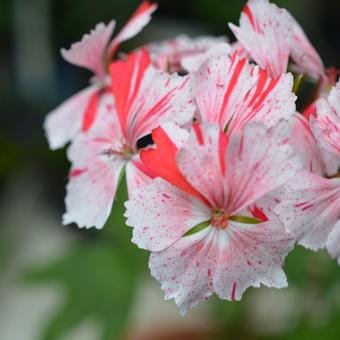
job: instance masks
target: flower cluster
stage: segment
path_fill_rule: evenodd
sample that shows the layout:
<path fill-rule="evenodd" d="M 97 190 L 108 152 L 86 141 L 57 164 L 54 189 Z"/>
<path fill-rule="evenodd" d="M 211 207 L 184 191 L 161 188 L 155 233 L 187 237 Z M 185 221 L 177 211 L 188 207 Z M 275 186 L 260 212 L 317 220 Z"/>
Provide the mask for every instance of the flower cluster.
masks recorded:
<path fill-rule="evenodd" d="M 101 23 L 68 50 L 62 49 L 62 56 L 69 62 L 93 71 L 94 76 L 90 86 L 69 99 L 46 117 L 45 128 L 50 147 L 55 150 L 70 142 L 67 155 L 72 164 L 65 202 L 64 224 L 75 223 L 80 227 L 103 227 L 110 213 L 120 179 L 125 175 L 129 198 L 125 204 L 127 224 L 133 228 L 132 243 L 151 252 L 149 266 L 152 274 L 160 283 L 167 299 L 173 298 L 182 313 L 215 293 L 222 299 L 240 300 L 244 291 L 251 286 L 286 287 L 287 281 L 283 269 L 284 260 L 296 243 L 313 250 L 325 248 L 340 263 L 340 84 L 326 68 L 301 27 L 289 13 L 266 0 L 249 0 L 242 10 L 239 26 L 229 25 L 237 40 L 231 44 L 226 37 L 201 37 L 193 39 L 185 36 L 142 46 L 128 54 L 116 55 L 120 43 L 136 35 L 150 20 L 157 5 L 143 2 L 115 38 L 110 40 L 116 22 Z M 295 103 L 303 78 L 315 85 L 314 95 L 298 113 Z"/>

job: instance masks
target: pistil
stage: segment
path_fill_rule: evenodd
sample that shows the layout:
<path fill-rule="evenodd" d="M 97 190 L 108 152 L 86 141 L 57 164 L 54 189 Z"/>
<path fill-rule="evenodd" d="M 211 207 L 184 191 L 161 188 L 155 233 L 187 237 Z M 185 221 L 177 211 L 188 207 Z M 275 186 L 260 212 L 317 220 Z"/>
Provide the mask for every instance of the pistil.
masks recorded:
<path fill-rule="evenodd" d="M 229 213 L 223 210 L 218 210 L 213 213 L 213 214 L 211 222 L 211 226 L 216 227 L 218 227 L 222 229 L 227 229 L 228 225 L 229 217 L 230 217 Z"/>

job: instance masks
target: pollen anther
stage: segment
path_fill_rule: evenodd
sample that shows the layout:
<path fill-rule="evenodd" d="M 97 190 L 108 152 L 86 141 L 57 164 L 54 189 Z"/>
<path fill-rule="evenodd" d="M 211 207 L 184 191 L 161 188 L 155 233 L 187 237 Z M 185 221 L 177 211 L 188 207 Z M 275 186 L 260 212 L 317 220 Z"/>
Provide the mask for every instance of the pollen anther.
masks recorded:
<path fill-rule="evenodd" d="M 223 210 L 218 210 L 214 212 L 212 217 L 211 224 L 214 227 L 218 227 L 222 229 L 226 229 L 228 226 L 229 217 L 230 217 L 229 213 Z"/>

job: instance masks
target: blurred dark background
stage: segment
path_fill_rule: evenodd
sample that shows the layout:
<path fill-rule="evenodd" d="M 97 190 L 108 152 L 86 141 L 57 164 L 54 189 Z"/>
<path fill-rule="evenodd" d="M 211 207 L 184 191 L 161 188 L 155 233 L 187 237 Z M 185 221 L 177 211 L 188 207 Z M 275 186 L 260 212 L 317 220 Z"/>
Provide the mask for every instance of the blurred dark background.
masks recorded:
<path fill-rule="evenodd" d="M 310 253 L 300 247 L 288 257 L 286 267 L 290 288 L 280 291 L 274 291 L 263 288 L 248 291 L 241 303 L 234 304 L 214 299 L 191 312 L 184 318 L 180 317 L 172 301 L 164 302 L 159 285 L 149 278 L 146 255 L 129 242 L 130 233 L 122 217 L 112 219 L 102 232 L 78 230 L 75 226 L 61 227 L 61 220 L 68 166 L 64 150 L 53 152 L 48 150 L 42 126 L 46 114 L 71 95 L 86 86 L 90 73 L 67 63 L 61 58 L 59 50 L 78 40 L 98 23 L 117 19 L 116 33 L 123 25 L 140 2 L 135 0 L 1 0 L 0 5 L 0 263 L 0 340 L 68 339 L 93 340 L 101 339 L 258 339 L 340 339 L 340 269 L 324 252 Z M 130 51 L 141 44 L 171 37 L 184 33 L 194 37 L 200 35 L 228 35 L 232 41 L 233 37 L 227 26 L 228 22 L 238 23 L 239 14 L 245 1 L 231 0 L 161 0 L 150 24 L 136 37 L 123 44 L 122 51 Z M 282 0 L 275 3 L 288 9 L 301 24 L 327 66 L 340 66 L 340 0 Z M 117 215 L 122 215 L 125 191 L 121 188 L 120 197 L 113 207 Z"/>

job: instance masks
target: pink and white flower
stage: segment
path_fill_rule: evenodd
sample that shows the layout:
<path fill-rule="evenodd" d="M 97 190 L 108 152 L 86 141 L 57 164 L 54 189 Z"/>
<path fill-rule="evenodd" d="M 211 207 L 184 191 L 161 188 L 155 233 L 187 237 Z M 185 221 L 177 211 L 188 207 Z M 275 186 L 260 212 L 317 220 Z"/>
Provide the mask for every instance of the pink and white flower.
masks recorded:
<path fill-rule="evenodd" d="M 299 23 L 289 14 L 291 16 L 293 24 L 293 30 L 291 46 L 290 55 L 295 64 L 292 66 L 297 73 L 306 74 L 317 81 L 320 77 L 321 82 L 326 82 L 327 79 L 326 72 L 324 65 L 318 53 L 312 45 Z"/>
<path fill-rule="evenodd" d="M 316 107 L 316 116 L 311 116 L 311 125 L 315 136 L 318 141 L 323 149 L 335 155 L 340 159 L 340 82 L 338 82 L 335 87 L 333 87 L 328 98 L 322 98 L 317 102 Z"/>
<path fill-rule="evenodd" d="M 61 51 L 63 58 L 70 63 L 80 67 L 84 67 L 93 73 L 93 84 L 71 97 L 47 115 L 44 126 L 49 144 L 51 149 L 57 149 L 64 146 L 67 142 L 72 141 L 79 131 L 87 132 L 93 124 L 97 115 L 97 110 L 102 95 L 110 85 L 109 77 L 107 76 L 108 66 L 114 55 L 119 45 L 124 41 L 138 34 L 142 29 L 151 19 L 151 15 L 157 7 L 157 5 L 144 1 L 138 8 L 116 37 L 110 41 L 115 25 L 114 19 L 106 25 L 100 22 L 89 34 L 85 34 L 80 42 L 74 43 L 69 50 L 63 49 Z"/>
<path fill-rule="evenodd" d="M 221 132 L 218 124 L 208 123 L 194 126 L 189 139 L 180 149 L 174 144 L 168 134 L 160 128 L 156 129 L 153 134 L 156 147 L 141 151 L 141 160 L 153 173 L 156 178 L 148 185 L 137 188 L 126 205 L 127 224 L 133 227 L 133 241 L 141 248 L 152 251 L 149 266 L 154 277 L 161 282 L 166 299 L 173 298 L 183 314 L 191 307 L 215 293 L 222 299 L 233 300 L 240 300 L 244 291 L 251 286 L 259 287 L 261 283 L 270 287 L 282 288 L 288 285 L 282 267 L 285 257 L 292 248 L 294 240 L 274 214 L 271 213 L 271 206 L 266 206 L 265 196 L 285 184 L 301 168 L 289 143 L 290 130 L 287 122 L 282 121 L 272 128 L 268 130 L 262 122 L 252 122 L 245 125 L 243 130 L 228 136 Z"/>
<path fill-rule="evenodd" d="M 291 118 L 292 134 L 291 139 L 291 144 L 299 157 L 304 166 L 306 170 L 324 177 L 326 171 L 322 153 L 312 132 L 310 127 L 309 122 L 303 115 L 297 113 Z"/>
<path fill-rule="evenodd" d="M 198 71 L 192 74 L 191 81 L 198 110 L 198 118 L 202 121 L 206 121 L 215 122 L 219 124 L 222 130 L 228 129 L 229 133 L 242 129 L 243 125 L 250 120 L 259 120 L 265 123 L 269 127 L 273 126 L 281 119 L 289 120 L 295 112 L 295 105 L 296 95 L 292 93 L 293 79 L 292 74 L 287 74 L 281 75 L 275 78 L 271 78 L 266 71 L 248 63 L 248 60 L 240 57 L 236 51 L 229 55 L 224 53 L 208 60 L 200 67 Z"/>
<path fill-rule="evenodd" d="M 316 250 L 327 247 L 331 255 L 340 261 L 340 236 L 339 232 L 340 222 L 340 178 L 327 179 L 310 173 L 305 173 L 292 180 L 286 185 L 284 194 L 282 196 L 282 203 L 275 208 L 275 212 L 281 217 L 289 231 L 293 233 L 296 238 L 298 243 L 309 249 Z"/>
<path fill-rule="evenodd" d="M 340 157 L 337 157 L 333 154 L 321 148 L 312 131 L 309 120 L 303 115 L 299 113 L 297 113 L 292 116 L 291 123 L 292 129 L 291 144 L 304 166 L 306 170 L 321 176 L 333 176 L 338 172 L 340 165 Z"/>
<path fill-rule="evenodd" d="M 150 53 L 154 66 L 168 72 L 181 72 L 185 71 L 190 72 L 198 68 L 201 63 L 209 56 L 208 51 L 218 49 L 225 49 L 231 52 L 231 48 L 225 37 L 220 37 L 202 36 L 195 38 L 191 38 L 185 35 L 179 35 L 177 37 L 157 43 L 153 43 L 146 46 L 146 47 Z"/>
<path fill-rule="evenodd" d="M 68 155 L 72 165 L 69 182 L 67 187 L 66 210 L 63 219 L 64 224 L 75 222 L 80 227 L 91 227 L 102 228 L 111 211 L 111 207 L 123 169 L 125 168 L 129 194 L 139 185 L 148 181 L 148 173 L 139 161 L 137 141 L 148 134 L 162 123 L 167 122 L 174 122 L 182 125 L 188 123 L 192 118 L 195 108 L 192 104 L 192 99 L 187 77 L 181 77 L 175 74 L 171 75 L 155 69 L 151 64 L 148 53 L 143 49 L 138 52 L 128 55 L 126 61 L 116 61 L 110 65 L 111 85 L 113 94 L 104 97 L 99 108 L 99 116 L 91 130 L 86 134 L 80 134 L 71 145 Z"/>
<path fill-rule="evenodd" d="M 243 9 L 240 19 L 240 26 L 238 27 L 232 24 L 228 24 L 239 42 L 257 64 L 266 69 L 272 77 L 276 77 L 286 72 L 288 65 L 289 57 L 291 57 L 295 63 L 295 69 L 316 79 L 325 79 L 325 69 L 320 57 L 308 39 L 302 28 L 291 15 L 285 10 L 280 8 L 266 0 L 249 0 Z"/>

